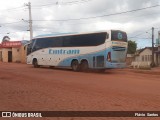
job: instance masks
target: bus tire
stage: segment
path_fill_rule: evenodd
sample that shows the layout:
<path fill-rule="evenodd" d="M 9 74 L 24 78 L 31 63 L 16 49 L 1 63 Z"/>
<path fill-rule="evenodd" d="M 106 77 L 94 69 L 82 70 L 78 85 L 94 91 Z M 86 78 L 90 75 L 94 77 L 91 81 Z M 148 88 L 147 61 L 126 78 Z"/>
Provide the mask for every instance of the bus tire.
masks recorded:
<path fill-rule="evenodd" d="M 85 72 L 89 70 L 89 66 L 87 60 L 85 60 L 81 62 L 81 71 Z"/>
<path fill-rule="evenodd" d="M 71 66 L 73 71 L 78 72 L 79 70 L 79 65 L 78 60 L 74 60 L 73 62 L 72 60 Z"/>
<path fill-rule="evenodd" d="M 39 67 L 37 59 L 33 59 L 33 64 L 34 68 L 39 68 L 40 66 Z"/>

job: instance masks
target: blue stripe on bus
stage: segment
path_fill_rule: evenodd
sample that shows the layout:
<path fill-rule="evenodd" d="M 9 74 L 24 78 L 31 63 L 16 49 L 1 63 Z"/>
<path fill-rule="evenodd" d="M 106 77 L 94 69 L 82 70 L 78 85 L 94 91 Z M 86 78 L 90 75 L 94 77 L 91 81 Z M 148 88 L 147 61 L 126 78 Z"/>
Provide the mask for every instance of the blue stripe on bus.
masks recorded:
<path fill-rule="evenodd" d="M 62 61 L 58 64 L 58 66 L 62 66 L 66 67 L 71 66 L 71 63 L 73 59 L 77 59 L 79 62 L 79 64 L 81 60 L 86 59 L 88 61 L 89 67 L 90 68 L 95 68 L 93 65 L 93 57 L 96 56 L 94 57 L 99 56 L 104 56 L 105 60 L 103 61 L 106 61 L 105 63 L 106 63 L 104 67 L 105 68 L 123 68 L 127 65 L 124 63 L 113 63 L 107 62 L 107 60 L 107 56 L 108 52 L 111 52 L 112 50 L 112 48 L 108 48 L 108 49 L 101 51 L 89 54 L 81 55 L 80 55 L 73 57 L 67 58 Z M 113 53 L 112 56 L 114 58 L 119 56 L 115 56 Z M 97 67 L 96 68 L 97 70 Z"/>

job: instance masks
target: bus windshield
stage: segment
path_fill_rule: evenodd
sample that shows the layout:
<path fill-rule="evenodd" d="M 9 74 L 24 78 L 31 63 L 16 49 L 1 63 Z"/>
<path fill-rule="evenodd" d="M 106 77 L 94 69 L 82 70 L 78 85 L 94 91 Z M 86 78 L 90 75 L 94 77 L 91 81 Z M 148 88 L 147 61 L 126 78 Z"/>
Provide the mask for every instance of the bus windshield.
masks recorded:
<path fill-rule="evenodd" d="M 127 42 L 127 36 L 126 32 L 123 32 L 119 30 L 112 30 L 111 33 L 111 40 L 114 41 L 118 41 Z"/>
<path fill-rule="evenodd" d="M 32 52 L 32 48 L 35 41 L 34 39 L 30 41 L 30 42 L 27 46 L 27 55 L 28 55 Z"/>

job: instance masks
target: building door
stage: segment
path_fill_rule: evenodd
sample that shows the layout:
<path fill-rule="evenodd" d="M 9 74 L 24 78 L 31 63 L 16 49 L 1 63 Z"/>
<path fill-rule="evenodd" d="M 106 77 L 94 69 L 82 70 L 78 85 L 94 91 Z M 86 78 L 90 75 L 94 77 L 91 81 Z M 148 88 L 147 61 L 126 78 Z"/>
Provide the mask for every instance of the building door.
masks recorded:
<path fill-rule="evenodd" d="M 12 51 L 8 51 L 8 62 L 12 62 Z"/>

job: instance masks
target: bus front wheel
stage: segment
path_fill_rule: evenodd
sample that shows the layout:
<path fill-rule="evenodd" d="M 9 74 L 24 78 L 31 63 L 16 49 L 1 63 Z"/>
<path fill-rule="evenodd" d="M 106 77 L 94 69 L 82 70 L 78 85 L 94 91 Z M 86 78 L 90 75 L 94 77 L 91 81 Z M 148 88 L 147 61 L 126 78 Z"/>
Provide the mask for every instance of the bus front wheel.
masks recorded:
<path fill-rule="evenodd" d="M 39 67 L 37 59 L 33 59 L 33 64 L 34 68 L 38 68 Z"/>
<path fill-rule="evenodd" d="M 72 61 L 71 66 L 73 71 L 74 71 L 78 72 L 79 70 L 79 64 L 77 60 L 73 60 L 75 61 Z"/>

